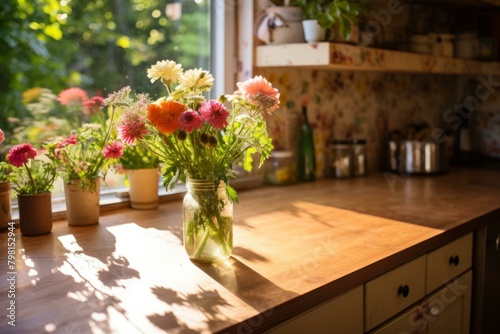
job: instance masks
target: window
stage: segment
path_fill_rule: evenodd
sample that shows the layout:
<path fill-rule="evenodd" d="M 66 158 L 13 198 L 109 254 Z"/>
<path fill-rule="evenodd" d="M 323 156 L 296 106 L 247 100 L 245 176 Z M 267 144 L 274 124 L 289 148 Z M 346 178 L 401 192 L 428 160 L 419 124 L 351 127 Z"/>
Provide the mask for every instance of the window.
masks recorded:
<path fill-rule="evenodd" d="M 29 109 L 21 102 L 29 97 L 24 92 L 36 87 L 46 88 L 52 93 L 44 98 L 52 98 L 57 107 L 56 95 L 68 87 L 82 87 L 90 96 L 99 95 L 105 97 L 110 93 L 128 85 L 138 92 L 147 92 L 155 98 L 164 93 L 164 87 L 158 82 L 152 85 L 146 75 L 147 68 L 159 60 L 171 59 L 183 64 L 184 68 L 205 68 L 214 75 L 215 85 L 212 91 L 213 97 L 234 90 L 235 54 L 234 43 L 236 0 L 91 0 L 87 1 L 65 0 L 6 0 L 4 13 L 13 19 L 0 24 L 9 29 L 7 34 L 0 38 L 2 49 L 7 51 L 0 55 L 0 68 L 7 73 L 3 93 L 0 92 L 0 104 L 7 107 L 1 109 L 0 126 L 12 140 L 10 144 L 28 141 L 41 143 L 49 137 L 57 134 L 57 126 L 67 120 L 63 113 L 49 118 L 51 110 Z M 106 193 L 123 190 L 125 179 L 123 175 L 110 172 L 102 189 Z M 62 183 L 57 183 L 53 195 L 55 201 L 62 197 Z M 8 146 L 2 144 L 0 154 L 4 155 Z"/>

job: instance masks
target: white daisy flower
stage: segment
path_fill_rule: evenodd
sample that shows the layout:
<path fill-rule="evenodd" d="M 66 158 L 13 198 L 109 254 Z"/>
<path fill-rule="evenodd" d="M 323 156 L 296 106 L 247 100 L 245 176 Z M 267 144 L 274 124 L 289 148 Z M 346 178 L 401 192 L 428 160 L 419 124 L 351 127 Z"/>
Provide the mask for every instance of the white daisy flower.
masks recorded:
<path fill-rule="evenodd" d="M 188 89 L 193 90 L 198 89 L 203 91 L 207 91 L 211 89 L 214 83 L 214 79 L 212 75 L 208 71 L 200 69 L 191 69 L 193 70 L 188 70 L 180 76 L 179 81 L 181 87 L 178 86 L 178 89 Z"/>
<path fill-rule="evenodd" d="M 177 82 L 182 73 L 182 65 L 170 60 L 162 60 L 164 61 L 159 61 L 154 65 L 151 66 L 147 71 L 147 76 L 153 84 L 156 80 L 160 79 L 164 82 L 169 81 L 173 83 Z"/>

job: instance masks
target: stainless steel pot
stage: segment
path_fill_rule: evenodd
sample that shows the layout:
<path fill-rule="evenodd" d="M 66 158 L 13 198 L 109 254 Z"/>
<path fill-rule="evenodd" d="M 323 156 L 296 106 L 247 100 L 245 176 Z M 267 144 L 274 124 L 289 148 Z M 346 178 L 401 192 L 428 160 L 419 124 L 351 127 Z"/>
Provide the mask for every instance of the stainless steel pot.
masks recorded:
<path fill-rule="evenodd" d="M 449 162 L 449 154 L 447 142 L 437 143 L 431 140 L 390 140 L 386 142 L 384 149 L 386 155 L 384 159 L 386 163 L 386 169 L 404 175 L 413 174 L 428 174 L 444 172 L 448 170 Z"/>

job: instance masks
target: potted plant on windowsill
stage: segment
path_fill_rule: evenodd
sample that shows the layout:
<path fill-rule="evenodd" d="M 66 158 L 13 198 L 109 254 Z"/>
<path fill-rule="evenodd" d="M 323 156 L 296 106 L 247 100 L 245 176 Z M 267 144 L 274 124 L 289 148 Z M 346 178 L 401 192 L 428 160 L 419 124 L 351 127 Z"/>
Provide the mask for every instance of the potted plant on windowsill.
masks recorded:
<path fill-rule="evenodd" d="M 126 173 L 128 181 L 130 205 L 132 209 L 153 209 L 158 207 L 159 196 L 158 196 L 160 172 L 159 167 L 159 157 L 139 144 L 135 145 L 124 145 L 123 154 L 119 161 L 119 168 Z"/>
<path fill-rule="evenodd" d="M 104 179 L 109 168 L 117 163 L 123 152 L 123 145 L 112 138 L 112 127 L 113 113 L 107 120 L 103 117 L 101 123 L 86 123 L 67 138 L 59 138 L 45 145 L 50 152 L 49 157 L 54 160 L 57 166 L 57 172 L 64 182 L 64 190 L 66 205 L 67 220 L 69 225 L 79 226 L 97 224 L 99 220 L 100 212 L 100 179 Z"/>
<path fill-rule="evenodd" d="M 17 194 L 19 213 L 19 221 L 22 234 L 31 236 L 50 233 L 52 229 L 52 208 L 51 193 L 56 176 L 56 167 L 55 163 L 43 154 L 39 154 L 30 143 L 23 143 L 12 147 L 9 151 L 7 160 L 12 166 L 8 177 L 14 190 Z"/>
<path fill-rule="evenodd" d="M 339 40 L 351 41 L 351 36 L 357 29 L 360 14 L 366 12 L 366 7 L 365 0 L 295 0 L 291 3 L 302 8 L 304 34 L 307 42 L 317 42 L 327 39 L 327 32 L 330 34 L 329 39 L 332 40 L 336 35 Z M 315 30 L 310 33 L 311 29 Z"/>

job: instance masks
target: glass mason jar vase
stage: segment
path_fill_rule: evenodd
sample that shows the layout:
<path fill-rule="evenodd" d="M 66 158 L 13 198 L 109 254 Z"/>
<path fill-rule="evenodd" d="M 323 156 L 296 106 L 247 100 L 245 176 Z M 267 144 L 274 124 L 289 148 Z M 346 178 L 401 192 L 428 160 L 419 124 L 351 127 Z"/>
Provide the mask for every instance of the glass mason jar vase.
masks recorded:
<path fill-rule="evenodd" d="M 213 180 L 203 180 L 189 179 L 186 184 L 187 192 L 183 200 L 183 239 L 185 249 L 189 257 L 193 260 L 205 262 L 216 262 L 226 260 L 231 255 L 233 238 L 233 203 L 227 194 L 225 182 L 221 181 L 217 188 Z"/>

